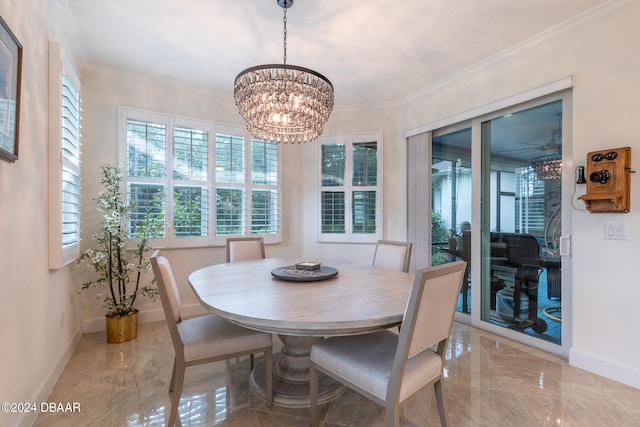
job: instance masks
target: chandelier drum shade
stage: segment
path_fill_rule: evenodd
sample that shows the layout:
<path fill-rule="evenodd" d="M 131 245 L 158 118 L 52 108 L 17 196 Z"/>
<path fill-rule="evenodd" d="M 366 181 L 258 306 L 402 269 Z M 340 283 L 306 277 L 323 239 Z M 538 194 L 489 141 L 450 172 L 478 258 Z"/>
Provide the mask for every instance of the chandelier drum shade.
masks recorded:
<path fill-rule="evenodd" d="M 286 24 L 286 9 L 292 5 L 293 0 L 277 0 L 284 12 L 284 63 L 253 66 L 242 71 L 236 76 L 234 86 L 234 98 L 240 114 L 246 122 L 247 129 L 253 137 L 280 143 L 299 143 L 312 141 L 322 133 L 323 127 L 330 115 L 334 105 L 334 93 L 332 83 L 320 73 L 307 68 L 286 64 L 286 39 L 287 35 Z"/>

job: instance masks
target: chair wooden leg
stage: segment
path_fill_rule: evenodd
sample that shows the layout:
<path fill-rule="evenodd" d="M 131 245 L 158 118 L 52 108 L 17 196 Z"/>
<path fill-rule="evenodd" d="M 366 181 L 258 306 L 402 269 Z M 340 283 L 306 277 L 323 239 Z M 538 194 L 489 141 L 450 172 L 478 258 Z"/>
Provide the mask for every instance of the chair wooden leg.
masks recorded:
<path fill-rule="evenodd" d="M 174 366 L 174 388 L 171 397 L 171 407 L 169 419 L 167 423 L 167 427 L 175 427 L 178 416 L 178 409 L 182 392 L 184 380 L 185 372 L 185 365 L 176 363 Z"/>
<path fill-rule="evenodd" d="M 310 423 L 311 427 L 317 427 L 318 423 L 318 388 L 319 374 L 317 370 L 315 369 L 315 365 L 311 361 L 310 368 Z"/>
<path fill-rule="evenodd" d="M 169 393 L 173 392 L 175 382 L 176 370 L 176 360 L 174 357 L 174 362 L 173 366 L 172 373 L 169 386 Z"/>
<path fill-rule="evenodd" d="M 273 356 L 271 348 L 265 351 L 265 377 L 266 375 L 265 381 L 267 397 L 267 404 L 270 408 L 273 403 Z"/>
<path fill-rule="evenodd" d="M 443 385 L 441 379 L 434 383 L 434 386 L 437 404 L 439 414 L 442 427 L 447 427 L 446 413 L 444 404 L 443 391 Z"/>
<path fill-rule="evenodd" d="M 387 427 L 400 427 L 400 406 L 397 402 L 393 404 L 387 402 L 386 407 L 386 423 Z"/>

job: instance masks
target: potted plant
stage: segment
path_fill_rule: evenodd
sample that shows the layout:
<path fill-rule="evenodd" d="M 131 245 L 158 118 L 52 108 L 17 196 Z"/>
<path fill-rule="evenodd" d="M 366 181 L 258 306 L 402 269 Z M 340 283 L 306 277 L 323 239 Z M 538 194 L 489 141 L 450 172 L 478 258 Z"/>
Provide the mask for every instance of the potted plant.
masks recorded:
<path fill-rule="evenodd" d="M 125 342 L 137 337 L 138 311 L 134 306 L 139 295 L 155 300 L 158 294 L 154 279 L 142 284 L 144 273 L 151 270 L 148 254 L 152 249 L 150 245 L 151 239 L 159 231 L 159 222 L 152 216 L 147 214 L 133 237 L 129 232 L 133 206 L 126 202 L 122 189 L 122 171 L 120 167 L 102 165 L 101 183 L 105 187 L 96 200 L 98 204 L 97 210 L 104 216 L 101 231 L 93 235 L 97 248 L 85 250 L 81 255 L 78 262 L 92 266 L 98 277 L 83 284 L 80 291 L 94 288 L 98 290 L 98 298 L 102 298 L 106 314 L 107 342 Z M 133 238 L 137 239 L 135 250 L 127 250 L 127 243 Z"/>

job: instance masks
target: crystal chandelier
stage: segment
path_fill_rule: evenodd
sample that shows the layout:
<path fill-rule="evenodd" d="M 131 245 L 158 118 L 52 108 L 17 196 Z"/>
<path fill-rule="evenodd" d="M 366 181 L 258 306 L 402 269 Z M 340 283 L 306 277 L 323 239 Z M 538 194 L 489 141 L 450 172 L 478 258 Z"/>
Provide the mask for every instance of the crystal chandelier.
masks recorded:
<path fill-rule="evenodd" d="M 543 180 L 556 179 L 561 178 L 562 174 L 562 157 L 560 153 L 555 153 L 536 157 L 531 160 L 531 165 L 539 179 Z"/>
<path fill-rule="evenodd" d="M 240 114 L 246 122 L 247 129 L 253 137 L 280 143 L 297 143 L 313 141 L 322 133 L 323 127 L 330 115 L 334 102 L 333 85 L 325 76 L 310 69 L 286 64 L 287 56 L 287 19 L 286 15 L 287 9 L 293 4 L 293 0 L 276 0 L 284 12 L 283 23 L 284 47 L 283 64 L 270 64 L 251 67 L 244 70 L 236 76 L 234 86 L 234 98 Z"/>

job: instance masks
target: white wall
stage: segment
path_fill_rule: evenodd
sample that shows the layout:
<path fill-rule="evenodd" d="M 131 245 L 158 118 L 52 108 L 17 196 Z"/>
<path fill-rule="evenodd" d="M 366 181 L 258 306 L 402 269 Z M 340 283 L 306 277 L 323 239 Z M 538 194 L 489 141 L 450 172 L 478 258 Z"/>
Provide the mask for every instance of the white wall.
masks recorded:
<path fill-rule="evenodd" d="M 19 160 L 12 164 L 0 160 L 0 330 L 0 402 L 40 402 L 45 400 L 80 336 L 80 317 L 71 268 L 48 271 L 48 184 L 47 179 L 48 139 L 48 31 L 54 38 L 56 31 L 48 17 L 50 12 L 45 2 L 36 0 L 0 0 L 0 14 L 23 46 L 23 51 L 19 143 Z M 15 414 L 0 412 L 0 425 L 30 424 L 37 414 Z"/>
<path fill-rule="evenodd" d="M 451 117 L 570 76 L 574 76 L 572 128 L 572 163 L 565 164 L 565 183 L 571 192 L 573 185 L 573 167 L 586 164 L 586 154 L 591 151 L 628 146 L 632 147 L 632 168 L 640 171 L 640 141 L 638 137 L 638 121 L 640 85 L 640 56 L 637 52 L 637 42 L 640 38 L 640 2 L 620 1 L 604 6 L 596 18 L 591 14 L 571 27 L 551 32 L 486 62 L 401 103 L 398 114 L 400 129 L 408 130 Z M 636 173 L 631 178 L 631 212 L 627 214 L 592 214 L 582 210 L 565 209 L 566 219 L 572 223 L 572 299 L 564 297 L 574 310 L 571 321 L 573 339 L 569 361 L 575 365 L 640 388 L 640 347 L 635 316 L 640 295 L 637 270 L 640 236 L 640 175 Z M 626 225 L 627 241 L 603 240 L 604 223 L 622 224 Z M 578 187 L 576 197 L 584 192 L 584 187 Z M 584 204 L 578 200 L 575 205 L 584 209 Z"/>

